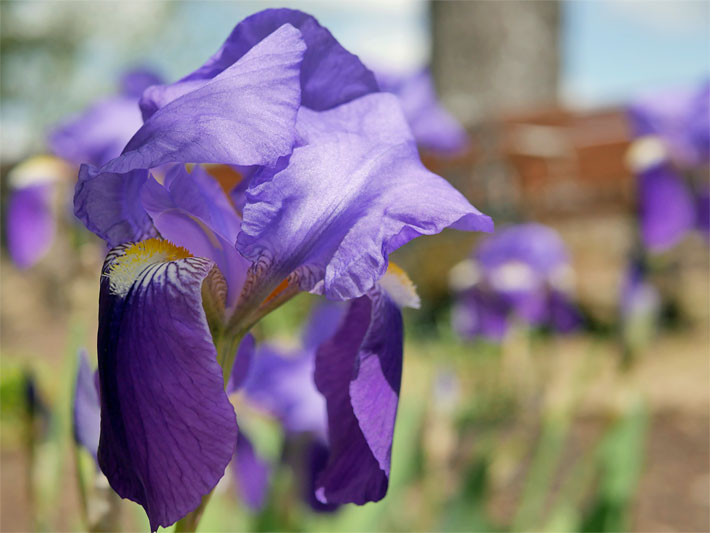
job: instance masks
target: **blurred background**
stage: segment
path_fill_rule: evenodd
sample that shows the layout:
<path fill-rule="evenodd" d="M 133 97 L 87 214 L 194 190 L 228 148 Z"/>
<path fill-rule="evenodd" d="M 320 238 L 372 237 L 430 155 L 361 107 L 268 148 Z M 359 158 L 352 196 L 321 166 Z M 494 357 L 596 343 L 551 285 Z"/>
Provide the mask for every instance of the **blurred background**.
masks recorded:
<path fill-rule="evenodd" d="M 0 423 L 1 531 L 78 531 L 87 529 L 87 497 L 119 511 L 122 531 L 148 528 L 137 505 L 113 502 L 93 470 L 91 456 L 74 445 L 70 421 L 79 348 L 86 347 L 93 368 L 102 244 L 72 219 L 70 201 L 76 176 L 76 161 L 52 159 L 52 195 L 42 205 L 44 221 L 24 232 L 44 231 L 53 236 L 40 252 L 23 255 L 7 225 L 11 203 L 27 183 L 37 184 L 36 167 L 19 164 L 51 152 L 47 136 L 60 122 L 117 93 L 122 74 L 135 67 L 148 68 L 170 83 L 202 65 L 243 17 L 267 7 L 293 7 L 312 13 L 346 47 L 383 76 L 403 80 L 427 66 L 441 106 L 466 130 L 467 138 L 452 150 L 419 139 L 425 165 L 449 180 L 496 223 L 496 235 L 523 222 L 540 222 L 557 232 L 566 251 L 564 295 L 575 311 L 574 327 L 556 328 L 554 320 L 526 320 L 525 313 L 508 304 L 505 331 L 493 334 L 480 324 L 486 310 L 478 295 L 497 293 L 496 274 L 485 263 L 482 236 L 450 232 L 413 242 L 392 258 L 413 278 L 423 302 L 420 311 L 406 311 L 405 364 L 389 494 L 382 502 L 317 514 L 293 497 L 292 476 L 282 459 L 280 429 L 266 417 L 253 417 L 258 451 L 277 467 L 266 506 L 249 512 L 226 482 L 210 505 L 201 527 L 205 531 L 291 530 L 296 531 L 710 531 L 710 291 L 707 228 L 709 169 L 710 4 L 706 2 L 539 2 L 312 1 L 304 2 L 0 2 L 1 194 L 2 207 Z M 265 320 L 257 337 L 288 347 L 294 346 L 313 298 L 304 294 Z M 405 83 L 391 85 L 407 110 Z M 542 280 L 546 296 L 556 294 L 557 280 Z"/>

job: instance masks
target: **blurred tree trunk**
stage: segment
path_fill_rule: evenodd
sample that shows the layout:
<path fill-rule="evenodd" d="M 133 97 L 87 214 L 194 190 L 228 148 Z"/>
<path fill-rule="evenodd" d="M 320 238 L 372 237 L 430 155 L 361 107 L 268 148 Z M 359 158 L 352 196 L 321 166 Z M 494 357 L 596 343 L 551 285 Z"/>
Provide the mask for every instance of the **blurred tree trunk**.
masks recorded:
<path fill-rule="evenodd" d="M 488 118 L 502 110 L 508 111 L 556 103 L 559 69 L 559 54 L 558 39 L 561 4 L 557 1 L 523 0 L 477 1 L 432 1 L 431 6 L 432 42 L 432 67 L 439 95 L 449 109 L 465 124 L 470 125 L 481 119 Z"/>

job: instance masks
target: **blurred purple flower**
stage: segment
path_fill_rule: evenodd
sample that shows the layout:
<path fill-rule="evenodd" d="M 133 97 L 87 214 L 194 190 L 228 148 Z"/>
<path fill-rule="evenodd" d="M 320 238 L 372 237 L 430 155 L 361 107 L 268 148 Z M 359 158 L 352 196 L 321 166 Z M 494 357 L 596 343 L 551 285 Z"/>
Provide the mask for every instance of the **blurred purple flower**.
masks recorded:
<path fill-rule="evenodd" d="M 73 412 L 73 430 L 75 442 L 85 448 L 96 460 L 99 443 L 100 421 L 100 407 L 98 387 L 98 376 L 90 367 L 86 351 L 81 349 L 78 358 L 78 367 L 74 391 Z"/>
<path fill-rule="evenodd" d="M 138 98 L 148 86 L 160 83 L 160 78 L 152 72 L 144 69 L 138 69 L 125 73 L 121 80 L 121 93 L 100 101 L 78 114 L 65 120 L 50 132 L 48 141 L 51 152 L 78 167 L 86 162 L 96 165 L 101 165 L 119 155 L 127 143 L 142 125 L 141 113 L 138 104 Z"/>
<path fill-rule="evenodd" d="M 642 242 L 650 251 L 659 252 L 666 250 L 677 244 L 693 227 L 696 221 L 695 204 L 692 194 L 683 178 L 676 173 L 666 161 L 640 171 L 637 178 L 640 226 Z"/>
<path fill-rule="evenodd" d="M 421 148 L 435 152 L 448 153 L 458 152 L 464 148 L 468 141 L 466 132 L 453 116 L 440 104 L 437 98 L 432 77 L 428 69 L 423 69 L 407 75 L 396 75 L 392 73 L 375 72 L 381 90 L 395 94 L 398 98 L 416 141 Z"/>
<path fill-rule="evenodd" d="M 75 214 L 113 247 L 105 261 L 101 282 L 98 342 L 101 395 L 101 432 L 98 461 L 116 493 L 144 505 L 153 529 L 169 525 L 195 509 L 221 478 L 238 445 L 236 416 L 225 391 L 223 374 L 231 377 L 236 342 L 266 313 L 304 289 L 340 301 L 354 298 L 347 320 L 333 338 L 318 349 L 314 370 L 316 383 L 327 404 L 330 458 L 318 482 L 319 500 L 330 503 L 367 502 L 385 496 L 401 369 L 402 326 L 398 306 L 413 302 L 404 276 L 388 271 L 388 254 L 415 237 L 437 233 L 448 227 L 464 230 L 490 230 L 493 224 L 445 181 L 424 168 L 395 96 L 379 93 L 371 73 L 310 16 L 291 10 L 266 10 L 240 22 L 221 49 L 198 70 L 172 85 L 149 87 L 141 101 L 145 122 L 120 155 L 101 167 L 82 165 L 75 196 Z M 241 216 L 217 180 L 199 165 L 186 169 L 184 163 L 222 164 L 251 168 Z M 400 287 L 388 293 L 388 284 Z"/>
<path fill-rule="evenodd" d="M 9 194 L 5 223 L 8 249 L 11 259 L 18 268 L 23 269 L 30 268 L 46 255 L 50 249 L 55 237 L 57 223 L 54 203 L 57 192 L 57 185 L 67 174 L 67 170 L 62 162 L 54 158 L 46 156 L 38 156 L 29 159 L 13 168 L 8 174 Z"/>
<path fill-rule="evenodd" d="M 710 81 L 701 86 L 683 89 L 655 92 L 636 99 L 629 107 L 629 115 L 636 140 L 630 150 L 630 160 L 638 178 L 639 215 L 642 241 L 647 248 L 654 252 L 662 252 L 674 246 L 694 227 L 705 233 L 703 223 L 707 208 L 702 196 L 709 186 L 706 171 L 698 175 L 699 181 L 693 186 L 693 174 L 710 163 Z"/>
<path fill-rule="evenodd" d="M 454 328 L 463 337 L 470 338 L 481 336 L 497 342 L 503 339 L 513 318 L 532 326 L 548 326 L 560 332 L 567 332 L 579 327 L 581 320 L 580 314 L 571 300 L 570 287 L 572 273 L 567 252 L 563 242 L 555 231 L 543 225 L 530 223 L 507 228 L 485 240 L 480 246 L 472 259 L 457 266 L 452 273 L 452 287 L 458 292 L 457 301 L 453 311 Z"/>
<path fill-rule="evenodd" d="M 633 131 L 635 137 L 658 136 L 666 146 L 672 160 L 682 166 L 693 167 L 710 161 L 710 80 L 699 86 L 653 92 L 634 99 L 629 108 L 629 115 Z"/>

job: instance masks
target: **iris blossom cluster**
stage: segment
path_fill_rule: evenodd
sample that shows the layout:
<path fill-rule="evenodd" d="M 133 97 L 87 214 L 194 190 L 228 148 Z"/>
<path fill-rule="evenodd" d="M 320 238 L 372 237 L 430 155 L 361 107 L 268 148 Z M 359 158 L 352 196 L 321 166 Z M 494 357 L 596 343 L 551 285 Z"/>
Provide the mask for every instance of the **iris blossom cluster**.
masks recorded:
<path fill-rule="evenodd" d="M 550 228 L 539 224 L 530 223 L 507 228 L 486 239 L 476 251 L 472 259 L 467 260 L 454 267 L 451 274 L 451 286 L 457 293 L 457 301 L 453 311 L 454 328 L 464 338 L 482 337 L 492 341 L 502 341 L 514 321 L 533 326 L 547 326 L 561 332 L 571 331 L 580 324 L 581 317 L 571 298 L 572 271 L 565 246 L 558 234 Z"/>
<path fill-rule="evenodd" d="M 637 99 L 629 106 L 629 116 L 635 139 L 630 154 L 631 163 L 637 174 L 640 234 L 644 246 L 652 252 L 662 252 L 674 247 L 691 229 L 697 229 L 710 239 L 710 184 L 707 172 L 710 158 L 710 81 L 699 87 L 656 92 Z"/>
<path fill-rule="evenodd" d="M 324 504 L 361 503 L 379 500 L 386 494 L 402 366 L 402 306 L 417 303 L 405 274 L 387 262 L 389 254 L 417 236 L 435 234 L 446 228 L 491 231 L 492 223 L 444 180 L 422 167 L 414 139 L 396 97 L 380 91 L 373 74 L 310 15 L 286 9 L 261 11 L 238 24 L 222 46 L 203 66 L 173 84 L 150 86 L 139 100 L 144 123 L 118 156 L 102 165 L 82 165 L 75 193 L 75 214 L 111 247 L 103 266 L 99 302 L 98 369 L 101 409 L 98 462 L 115 492 L 144 506 L 152 529 L 171 524 L 197 509 L 219 481 L 239 444 L 237 417 L 224 386 L 230 383 L 240 341 L 262 317 L 303 290 L 348 303 L 344 318 L 333 335 L 317 347 L 313 369 L 314 382 L 326 405 L 328 456 L 315 481 L 315 497 Z"/>
<path fill-rule="evenodd" d="M 62 201 L 66 186 L 73 181 L 76 171 L 70 170 L 86 162 L 99 165 L 119 155 L 124 146 L 142 124 L 138 99 L 145 88 L 161 81 L 156 75 L 146 69 L 137 69 L 126 72 L 121 79 L 119 93 L 96 103 L 82 112 L 63 121 L 50 132 L 48 140 L 49 147 L 54 156 L 35 156 L 18 165 L 9 174 L 10 193 L 6 223 L 8 247 L 10 256 L 17 267 L 24 269 L 31 267 L 47 254 L 55 238 L 57 221 L 61 217 L 62 209 L 57 213 L 56 203 L 64 206 L 69 200 Z"/>

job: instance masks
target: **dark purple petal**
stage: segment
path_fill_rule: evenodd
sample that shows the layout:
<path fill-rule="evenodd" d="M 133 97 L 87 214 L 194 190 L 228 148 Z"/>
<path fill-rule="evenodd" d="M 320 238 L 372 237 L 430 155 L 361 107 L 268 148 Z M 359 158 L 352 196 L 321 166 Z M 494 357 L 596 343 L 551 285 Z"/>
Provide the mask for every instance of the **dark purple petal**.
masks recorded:
<path fill-rule="evenodd" d="M 149 176 L 145 169 L 137 169 L 126 174 L 108 173 L 101 173 L 96 169 L 88 165 L 81 165 L 78 182 L 75 189 L 74 202 L 74 213 L 87 227 L 91 231 L 106 241 L 110 247 L 127 242 L 143 240 L 156 234 L 154 227 L 140 200 L 142 190 Z"/>
<path fill-rule="evenodd" d="M 426 68 L 409 75 L 397 76 L 376 73 L 378 82 L 382 90 L 393 93 L 398 97 L 410 127 L 418 145 L 423 148 L 440 152 L 454 152 L 463 149 L 468 141 L 466 132 L 460 125 L 438 101 L 430 72 Z"/>
<path fill-rule="evenodd" d="M 317 113 L 303 108 L 299 111 L 298 128 L 303 145 L 295 149 L 286 168 L 272 176 L 255 176 L 248 191 L 241 232 L 236 245 L 244 257 L 269 264 L 267 286 L 276 285 L 293 271 L 299 269 L 304 273 L 301 288 L 323 293 L 331 299 L 346 299 L 363 295 L 386 272 L 389 253 L 418 236 L 435 234 L 447 227 L 464 230 L 492 230 L 492 221 L 473 207 L 463 196 L 440 177 L 426 170 L 420 162 L 416 146 L 395 97 L 387 94 L 373 94 L 328 111 Z"/>
<path fill-rule="evenodd" d="M 51 151 L 56 155 L 78 166 L 85 162 L 99 166 L 118 156 L 131 138 L 139 129 L 143 123 L 136 96 L 120 96 L 107 99 L 96 104 L 82 113 L 63 122 L 50 133 L 48 141 Z"/>
<path fill-rule="evenodd" d="M 321 345 L 316 354 L 315 382 L 327 403 L 330 455 L 327 465 L 318 477 L 316 496 L 323 503 L 363 503 L 380 500 L 386 494 L 390 469 L 391 451 L 401 378 L 403 326 L 399 308 L 378 288 L 353 301 L 341 327 L 333 338 Z"/>
<path fill-rule="evenodd" d="M 655 252 L 661 252 L 677 244 L 693 226 L 695 221 L 694 203 L 687 186 L 681 177 L 677 175 L 665 164 L 660 164 L 643 171 L 639 176 L 638 188 L 641 225 L 641 236 L 646 247 Z"/>
<path fill-rule="evenodd" d="M 227 282 L 228 290 L 227 303 L 230 307 L 236 300 L 244 283 L 250 263 L 237 252 L 235 245 L 241 222 L 230 201 L 216 180 L 198 165 L 189 174 L 182 165 L 177 165 L 168 172 L 162 186 L 154 179 L 149 179 L 142 191 L 141 198 L 142 203 L 162 237 L 189 250 L 193 255 L 210 259 L 216 263 Z"/>
<path fill-rule="evenodd" d="M 326 419 L 325 400 L 315 387 L 314 376 L 315 359 L 313 351 L 304 351 L 290 356 L 269 345 L 258 346 L 247 380 L 244 385 L 250 403 L 269 413 L 281 422 L 285 431 L 290 433 L 309 432 L 325 438 L 326 430 Z"/>
<path fill-rule="evenodd" d="M 214 266 L 210 260 L 184 256 L 184 252 L 156 239 L 130 247 L 122 246 L 111 251 L 106 260 L 101 283 L 98 344 L 101 397 L 101 433 L 98 458 L 102 470 L 117 494 L 143 505 L 149 518 L 152 530 L 170 525 L 196 508 L 222 477 L 235 449 L 237 432 L 234 410 L 223 388 L 223 379 L 201 301 L 202 282 Z"/>
<path fill-rule="evenodd" d="M 56 221 L 52 206 L 52 200 L 55 193 L 55 184 L 49 181 L 18 187 L 11 191 L 7 206 L 6 231 L 8 250 L 11 258 L 17 267 L 23 269 L 31 267 L 48 252 L 54 240 L 56 229 Z"/>
<path fill-rule="evenodd" d="M 255 342 L 254 338 L 251 334 L 247 334 L 242 340 L 239 345 L 233 368 L 226 388 L 227 394 L 232 394 L 241 388 L 245 381 L 250 371 L 254 355 L 255 347 Z"/>
<path fill-rule="evenodd" d="M 237 25 L 220 49 L 201 67 L 175 84 L 151 88 L 142 98 L 141 107 L 146 118 L 185 92 L 218 75 L 249 52 L 254 46 L 285 24 L 289 24 L 300 30 L 307 47 L 301 68 L 300 81 L 302 92 L 301 104 L 315 110 L 325 110 L 353 100 L 369 93 L 379 91 L 373 74 L 363 65 L 357 57 L 346 50 L 338 43 L 328 30 L 319 25 L 315 18 L 305 13 L 290 9 L 268 9 L 252 15 Z"/>
<path fill-rule="evenodd" d="M 258 511 L 263 507 L 268 494 L 270 469 L 268 463 L 257 454 L 252 444 L 241 429 L 238 436 L 234 459 L 233 468 L 236 484 L 237 492 L 241 499 L 251 511 Z"/>
<path fill-rule="evenodd" d="M 86 351 L 81 349 L 78 359 L 78 369 L 74 393 L 73 412 L 73 429 L 75 441 L 86 449 L 96 460 L 99 443 L 100 427 L 100 404 L 95 375 L 89 364 Z"/>
<path fill-rule="evenodd" d="M 453 309 L 453 314 L 452 318 L 455 331 L 462 337 L 470 339 L 480 336 L 495 342 L 499 342 L 504 338 L 508 328 L 508 315 L 510 311 L 510 305 L 499 295 L 481 288 L 475 287 L 461 295 Z"/>
<path fill-rule="evenodd" d="M 305 460 L 307 471 L 303 490 L 304 494 L 304 498 L 312 509 L 317 512 L 325 513 L 334 511 L 339 508 L 339 504 L 335 503 L 322 503 L 316 496 L 316 492 L 318 488 L 317 481 L 318 476 L 327 466 L 330 453 L 329 447 L 319 439 L 315 438 L 310 438 L 305 451 L 306 455 Z"/>
<path fill-rule="evenodd" d="M 125 173 L 138 168 L 151 168 L 172 162 L 253 165 L 273 164 L 281 156 L 290 153 L 294 140 L 294 124 L 300 100 L 299 73 L 305 45 L 299 31 L 289 25 L 284 25 L 253 48 L 238 61 L 209 81 L 202 82 L 152 115 L 126 146 L 121 156 L 102 167 L 102 172 Z"/>

